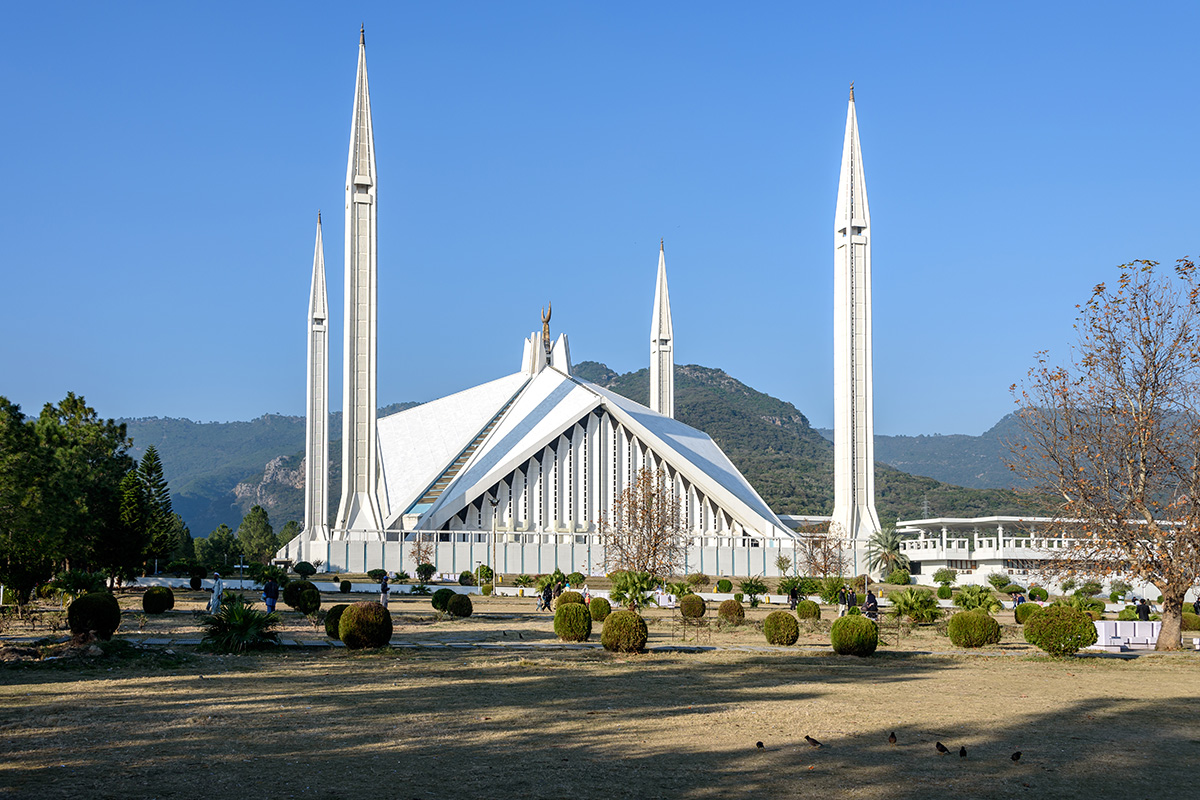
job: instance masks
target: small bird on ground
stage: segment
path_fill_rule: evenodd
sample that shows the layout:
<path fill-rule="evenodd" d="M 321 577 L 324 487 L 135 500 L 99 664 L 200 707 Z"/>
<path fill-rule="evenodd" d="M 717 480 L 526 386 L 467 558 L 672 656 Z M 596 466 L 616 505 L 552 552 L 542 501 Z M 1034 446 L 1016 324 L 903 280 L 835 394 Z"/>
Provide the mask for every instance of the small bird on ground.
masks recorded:
<path fill-rule="evenodd" d="M 758 741 L 756 744 L 757 749 L 764 749 L 764 744 L 762 741 Z"/>
<path fill-rule="evenodd" d="M 1021 757 L 1023 751 L 1017 751 L 1012 754 L 1011 759 L 1014 763 L 1017 763 Z"/>
<path fill-rule="evenodd" d="M 888 741 L 890 745 L 895 745 L 897 742 L 897 738 L 894 731 L 888 736 Z"/>
<path fill-rule="evenodd" d="M 822 746 L 820 742 L 810 736 L 806 735 L 804 738 L 811 747 L 818 748 Z"/>
<path fill-rule="evenodd" d="M 934 744 L 939 754 L 944 755 L 948 754 L 949 752 L 948 748 L 939 741 Z"/>
<path fill-rule="evenodd" d="M 967 756 L 967 752 L 965 746 L 961 746 L 960 749 L 959 754 L 960 758 L 961 758 L 965 759 Z"/>

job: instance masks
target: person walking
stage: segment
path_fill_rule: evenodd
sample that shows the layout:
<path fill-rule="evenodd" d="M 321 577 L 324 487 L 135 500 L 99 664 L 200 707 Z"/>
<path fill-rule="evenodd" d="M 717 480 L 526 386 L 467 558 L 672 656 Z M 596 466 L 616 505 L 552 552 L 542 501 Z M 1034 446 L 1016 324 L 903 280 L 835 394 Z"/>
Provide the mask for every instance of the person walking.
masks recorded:
<path fill-rule="evenodd" d="M 838 616 L 841 617 L 845 616 L 847 612 L 847 606 L 848 600 L 846 587 L 843 585 L 838 591 L 837 596 L 838 612 Z"/>
<path fill-rule="evenodd" d="M 548 582 L 543 590 L 541 598 L 542 602 L 542 609 L 548 611 L 552 610 L 553 592 L 553 586 Z"/>
<path fill-rule="evenodd" d="M 269 577 L 265 583 L 263 589 L 262 598 L 266 606 L 268 613 L 274 613 L 279 594 L 279 585 L 274 577 Z"/>
<path fill-rule="evenodd" d="M 388 607 L 390 586 L 387 574 L 385 573 L 381 579 L 379 588 L 381 596 L 380 603 L 385 609 Z"/>
<path fill-rule="evenodd" d="M 219 573 L 214 572 L 214 579 L 211 598 L 209 604 L 209 614 L 216 614 L 220 611 L 223 592 L 223 583 Z"/>
<path fill-rule="evenodd" d="M 789 606 L 791 611 L 795 611 L 798 603 L 798 589 L 794 584 L 789 591 Z"/>
<path fill-rule="evenodd" d="M 847 610 L 849 614 L 849 608 L 858 607 L 857 592 L 853 587 L 847 588 Z"/>
<path fill-rule="evenodd" d="M 1200 596 L 1193 603 L 1193 613 L 1200 615 Z"/>
<path fill-rule="evenodd" d="M 1137 606 L 1137 614 L 1139 621 L 1150 621 L 1150 608 L 1148 602 L 1145 598 L 1142 598 Z"/>
<path fill-rule="evenodd" d="M 864 615 L 873 621 L 878 621 L 878 604 L 877 599 L 871 590 L 868 589 L 863 606 Z"/>

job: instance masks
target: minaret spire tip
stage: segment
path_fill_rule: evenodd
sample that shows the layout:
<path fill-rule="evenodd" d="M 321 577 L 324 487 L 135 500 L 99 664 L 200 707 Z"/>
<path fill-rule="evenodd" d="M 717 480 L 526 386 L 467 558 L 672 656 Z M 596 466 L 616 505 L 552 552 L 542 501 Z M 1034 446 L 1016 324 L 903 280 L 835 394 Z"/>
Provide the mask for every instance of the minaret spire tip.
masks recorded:
<path fill-rule="evenodd" d="M 849 97 L 850 102 L 854 102 L 855 98 L 854 93 L 854 83 L 853 81 L 850 82 Z"/>
<path fill-rule="evenodd" d="M 360 46 L 365 46 L 365 23 L 360 23 Z"/>
<path fill-rule="evenodd" d="M 664 251 L 664 239 L 660 237 L 660 252 Z"/>

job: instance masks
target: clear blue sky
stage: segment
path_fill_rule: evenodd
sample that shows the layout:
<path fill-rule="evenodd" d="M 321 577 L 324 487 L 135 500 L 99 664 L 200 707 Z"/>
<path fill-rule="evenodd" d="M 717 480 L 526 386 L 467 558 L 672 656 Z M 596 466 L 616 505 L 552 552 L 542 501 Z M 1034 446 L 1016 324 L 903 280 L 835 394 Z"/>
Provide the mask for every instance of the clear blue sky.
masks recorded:
<path fill-rule="evenodd" d="M 673 3 L 458 2 L 454 3 L 296 3 L 12 4 L 1 29 L 0 217 L 0 391 L 32 413 L 73 389 L 106 416 L 176 416 L 208 421 L 304 411 L 305 322 L 316 212 L 322 208 L 334 330 L 333 394 L 340 405 L 343 191 L 359 23 L 365 21 L 380 182 L 379 402 L 432 399 L 518 369 L 523 337 L 539 326 L 539 308 L 554 301 L 553 331 L 569 333 L 574 360 L 596 359 L 622 372 L 646 366 L 658 240 L 665 236 L 678 362 L 718 367 L 756 388 L 793 402 L 817 425 L 832 424 L 832 226 L 848 84 L 855 81 L 874 236 L 875 411 L 878 433 L 980 433 L 1013 407 L 1008 391 L 1043 347 L 1064 354 L 1077 304 L 1122 261 L 1200 256 L 1200 89 L 1196 58 L 1197 4 L 1035 3 Z"/>

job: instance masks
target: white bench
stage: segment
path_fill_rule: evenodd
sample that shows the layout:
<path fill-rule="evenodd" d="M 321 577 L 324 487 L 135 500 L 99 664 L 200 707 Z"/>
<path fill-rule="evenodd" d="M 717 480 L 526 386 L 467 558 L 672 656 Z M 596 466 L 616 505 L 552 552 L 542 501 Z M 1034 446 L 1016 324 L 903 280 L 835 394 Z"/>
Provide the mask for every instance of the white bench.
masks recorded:
<path fill-rule="evenodd" d="M 1132 649 L 1154 649 L 1161 629 L 1161 621 L 1094 621 L 1097 632 L 1097 642 L 1089 649 L 1097 649 L 1114 652 Z"/>

